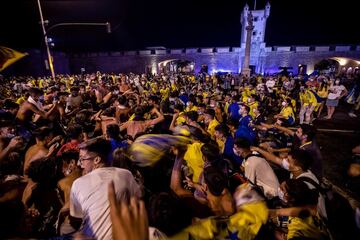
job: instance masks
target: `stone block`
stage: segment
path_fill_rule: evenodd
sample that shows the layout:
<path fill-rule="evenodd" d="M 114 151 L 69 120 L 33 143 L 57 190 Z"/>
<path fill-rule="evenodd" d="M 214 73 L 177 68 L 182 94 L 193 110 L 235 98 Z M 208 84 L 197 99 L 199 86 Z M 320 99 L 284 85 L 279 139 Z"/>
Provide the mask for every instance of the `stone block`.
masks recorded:
<path fill-rule="evenodd" d="M 151 54 L 151 50 L 140 50 L 139 53 L 139 55 L 150 55 Z"/>
<path fill-rule="evenodd" d="M 230 48 L 228 47 L 218 47 L 220 48 L 216 48 L 217 53 L 229 53 L 230 52 Z"/>
<path fill-rule="evenodd" d="M 315 49 L 316 52 L 325 52 L 329 51 L 330 47 L 328 46 L 316 46 Z"/>
<path fill-rule="evenodd" d="M 309 52 L 310 51 L 310 47 L 308 46 L 296 46 L 295 49 L 296 52 Z"/>
<path fill-rule="evenodd" d="M 213 48 L 201 48 L 201 53 L 213 53 Z"/>
<path fill-rule="evenodd" d="M 166 50 L 155 50 L 155 54 L 157 55 L 161 55 L 166 54 Z"/>
<path fill-rule="evenodd" d="M 195 48 L 188 48 L 184 50 L 186 51 L 185 52 L 186 54 L 191 53 L 197 53 L 197 50 L 199 49 Z"/>
<path fill-rule="evenodd" d="M 292 49 L 291 48 L 290 46 L 284 46 L 280 47 L 276 47 L 275 50 L 278 52 L 288 52 Z"/>
<path fill-rule="evenodd" d="M 341 51 L 350 51 L 350 47 L 352 46 L 336 46 L 335 49 L 336 52 Z"/>
<path fill-rule="evenodd" d="M 137 52 L 135 51 L 126 51 L 125 50 L 124 55 L 129 56 L 133 56 L 137 54 Z"/>
<path fill-rule="evenodd" d="M 183 50 L 181 49 L 171 49 L 170 52 L 172 54 L 182 54 L 183 52 Z"/>

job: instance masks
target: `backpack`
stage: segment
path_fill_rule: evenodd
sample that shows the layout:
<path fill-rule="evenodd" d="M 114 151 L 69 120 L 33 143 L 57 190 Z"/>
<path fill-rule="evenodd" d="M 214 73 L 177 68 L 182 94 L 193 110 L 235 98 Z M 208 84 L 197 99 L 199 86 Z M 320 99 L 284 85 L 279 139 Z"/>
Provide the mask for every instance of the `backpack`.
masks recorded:
<path fill-rule="evenodd" d="M 316 191 L 324 197 L 325 201 L 325 207 L 327 215 L 327 220 L 325 221 L 332 235 L 336 239 L 351 239 L 359 233 L 359 231 L 356 226 L 355 219 L 355 215 L 354 211 L 348 201 L 341 195 L 337 192 L 333 190 L 331 186 L 323 186 L 317 183 L 312 179 L 308 177 L 299 177 L 298 179 L 310 184 L 314 186 Z"/>

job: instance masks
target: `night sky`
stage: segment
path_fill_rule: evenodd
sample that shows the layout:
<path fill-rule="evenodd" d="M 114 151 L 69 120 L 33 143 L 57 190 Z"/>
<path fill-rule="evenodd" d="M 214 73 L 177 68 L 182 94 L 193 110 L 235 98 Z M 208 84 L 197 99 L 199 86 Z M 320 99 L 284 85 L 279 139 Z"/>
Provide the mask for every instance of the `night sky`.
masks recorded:
<path fill-rule="evenodd" d="M 64 51 L 85 51 L 142 49 L 153 46 L 162 46 L 169 48 L 239 46 L 240 42 L 240 14 L 246 2 L 253 8 L 253 1 L 234 0 L 108 0 L 42 0 L 44 18 L 50 20 L 50 25 L 62 22 L 110 22 L 114 31 L 110 34 L 106 33 L 105 27 L 62 27 L 55 29 L 49 34 L 55 41 L 55 50 Z M 266 40 L 268 46 L 281 45 L 360 44 L 359 23 L 359 12 L 353 1 L 347 0 L 338 1 L 310 0 L 289 0 L 285 1 L 271 0 L 271 13 L 267 23 Z M 0 44 L 21 50 L 29 48 L 40 48 L 42 39 L 39 16 L 36 0 L 2 0 L 0 6 L 1 11 L 0 18 L 1 29 L 0 36 Z M 257 8 L 264 8 L 266 0 L 257 0 Z"/>

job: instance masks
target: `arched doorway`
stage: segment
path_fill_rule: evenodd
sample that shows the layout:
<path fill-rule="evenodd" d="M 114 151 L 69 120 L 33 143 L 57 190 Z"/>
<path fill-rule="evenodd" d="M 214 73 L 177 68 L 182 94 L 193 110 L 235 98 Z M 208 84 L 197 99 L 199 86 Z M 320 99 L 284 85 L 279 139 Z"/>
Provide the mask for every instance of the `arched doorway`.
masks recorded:
<path fill-rule="evenodd" d="M 339 57 L 330 57 L 332 58 L 324 59 L 315 64 L 314 68 L 320 72 L 322 73 L 337 74 L 352 74 L 359 70 L 360 64 L 360 60 L 352 59 L 353 58 Z"/>
<path fill-rule="evenodd" d="M 158 64 L 158 69 L 161 71 L 159 72 L 168 73 L 193 73 L 194 71 L 195 63 L 192 61 L 181 59 L 170 59 L 168 60 L 163 61 L 159 63 Z"/>

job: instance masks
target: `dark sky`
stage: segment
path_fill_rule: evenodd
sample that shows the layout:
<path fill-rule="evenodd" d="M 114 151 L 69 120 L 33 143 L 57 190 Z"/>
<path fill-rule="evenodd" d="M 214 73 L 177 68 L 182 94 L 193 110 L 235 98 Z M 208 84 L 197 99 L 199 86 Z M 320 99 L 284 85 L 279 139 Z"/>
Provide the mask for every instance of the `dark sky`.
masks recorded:
<path fill-rule="evenodd" d="M 111 22 L 113 31 L 110 35 L 106 33 L 105 28 L 83 27 L 61 27 L 53 30 L 49 35 L 55 39 L 55 50 L 81 51 L 141 49 L 150 46 L 164 46 L 168 48 L 201 47 L 232 46 L 239 46 L 240 38 L 240 14 L 246 2 L 252 7 L 254 1 L 234 0 L 42 0 L 44 18 L 50 20 L 50 25 L 62 22 Z M 271 0 L 271 13 L 267 24 L 266 39 L 267 45 L 304 45 L 327 44 L 360 44 L 359 23 L 359 12 L 353 1 L 347 0 L 337 1 L 331 0 Z M 39 23 L 39 15 L 36 0 L 1 0 L 0 29 L 0 44 L 18 49 L 35 48 L 41 47 L 41 31 Z M 257 8 L 263 8 L 267 0 L 257 0 Z"/>

